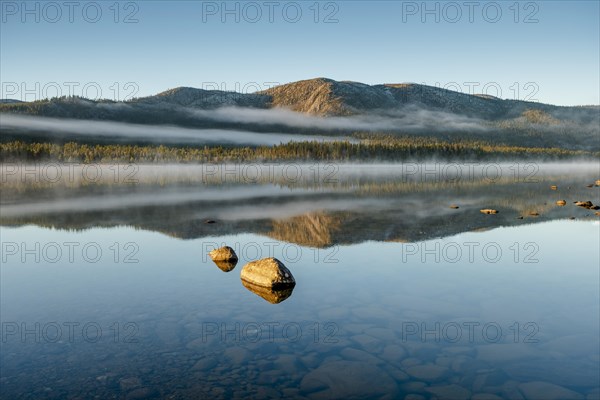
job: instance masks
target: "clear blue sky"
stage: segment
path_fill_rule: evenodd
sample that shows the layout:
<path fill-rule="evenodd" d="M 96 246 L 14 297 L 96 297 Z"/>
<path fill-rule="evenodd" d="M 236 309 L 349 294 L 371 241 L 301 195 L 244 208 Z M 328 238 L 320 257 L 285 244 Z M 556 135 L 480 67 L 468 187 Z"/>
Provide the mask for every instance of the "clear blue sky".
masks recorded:
<path fill-rule="evenodd" d="M 344 1 L 331 2 L 297 1 L 226 2 L 232 14 L 224 14 L 224 2 L 180 1 L 154 1 L 120 2 L 116 8 L 114 1 L 80 2 L 71 9 L 63 3 L 1 1 L 0 70 L 3 88 L 2 97 L 23 98 L 22 82 L 30 92 L 27 99 L 55 93 L 54 81 L 66 95 L 72 82 L 77 82 L 74 94 L 83 94 L 82 87 L 88 84 L 88 97 L 95 97 L 95 87 L 99 87 L 103 97 L 116 98 L 116 81 L 121 99 L 137 89 L 136 96 L 149 95 L 177 86 L 210 87 L 217 83 L 227 90 L 252 91 L 253 81 L 259 87 L 322 76 L 338 80 L 353 80 L 371 84 L 384 83 L 418 82 L 479 94 L 487 84 L 489 94 L 496 94 L 499 87 L 503 98 L 533 99 L 561 105 L 600 104 L 599 1 L 524 1 L 468 2 Z M 97 17 L 96 3 L 100 5 L 101 15 Z M 425 14 L 424 5 L 433 13 Z"/>

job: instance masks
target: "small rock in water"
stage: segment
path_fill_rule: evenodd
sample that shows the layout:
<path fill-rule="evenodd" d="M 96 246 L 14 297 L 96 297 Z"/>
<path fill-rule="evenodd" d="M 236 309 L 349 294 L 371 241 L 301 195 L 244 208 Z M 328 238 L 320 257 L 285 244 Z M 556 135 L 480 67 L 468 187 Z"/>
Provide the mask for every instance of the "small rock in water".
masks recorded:
<path fill-rule="evenodd" d="M 417 394 L 412 393 L 414 394 L 409 394 L 404 397 L 404 400 L 426 400 L 426 398 L 424 396 Z"/>
<path fill-rule="evenodd" d="M 451 347 L 446 347 L 441 350 L 445 353 L 453 356 L 460 355 L 466 355 L 473 356 L 476 352 L 476 351 L 473 347 L 465 346 L 455 346 Z"/>
<path fill-rule="evenodd" d="M 247 362 L 247 361 L 251 359 L 252 355 L 250 351 L 244 348 L 240 347 L 231 347 L 226 349 L 223 354 L 226 360 L 231 363 L 237 365 L 243 364 Z"/>
<path fill-rule="evenodd" d="M 241 279 L 251 284 L 264 287 L 276 288 L 291 287 L 295 286 L 295 280 L 291 273 L 282 262 L 275 258 L 272 257 L 250 262 L 244 266 L 241 272 Z"/>
<path fill-rule="evenodd" d="M 402 347 L 396 344 L 390 344 L 385 347 L 381 356 L 381 358 L 391 363 L 397 364 L 401 362 L 407 355 L 406 350 Z"/>
<path fill-rule="evenodd" d="M 402 367 L 406 369 L 407 368 L 412 367 L 416 365 L 420 365 L 424 363 L 419 359 L 414 357 L 408 357 L 410 358 L 405 358 L 401 363 Z"/>
<path fill-rule="evenodd" d="M 351 398 L 379 398 L 385 395 L 396 396 L 398 391 L 397 383 L 384 371 L 375 365 L 356 361 L 331 361 L 323 364 L 305 375 L 300 384 L 300 388 L 301 392 L 314 394 L 308 397 L 322 398 L 334 398 L 338 399 Z"/>
<path fill-rule="evenodd" d="M 437 398 L 441 399 L 456 400 L 469 400 L 471 397 L 471 392 L 467 389 L 455 384 L 450 385 L 429 387 L 425 389 L 428 392 L 434 394 Z"/>
<path fill-rule="evenodd" d="M 480 212 L 486 214 L 497 214 L 498 212 L 497 210 L 493 209 L 481 209 Z"/>
<path fill-rule="evenodd" d="M 216 221 L 209 219 L 208 219 L 204 221 L 204 223 L 209 224 L 214 224 Z"/>
<path fill-rule="evenodd" d="M 127 391 L 135 389 L 141 386 L 141 384 L 142 384 L 140 379 L 136 377 L 132 377 L 128 378 L 124 378 L 119 381 L 121 391 Z"/>
<path fill-rule="evenodd" d="M 528 215 L 536 217 L 540 215 L 538 212 L 534 211 L 528 213 L 530 214 Z"/>
<path fill-rule="evenodd" d="M 429 382 L 433 382 L 442 380 L 450 373 L 448 368 L 432 364 L 427 365 L 418 365 L 407 368 L 406 371 L 410 376 L 418 380 Z"/>
<path fill-rule="evenodd" d="M 509 380 L 509 376 L 501 370 L 496 369 L 494 370 L 489 370 L 486 372 L 479 372 L 475 377 L 472 383 L 472 389 L 476 392 L 487 392 L 486 388 L 496 387 L 497 388 L 501 387 L 503 384 Z"/>
<path fill-rule="evenodd" d="M 382 363 L 382 361 L 376 357 L 364 351 L 357 349 L 349 348 L 345 348 L 340 354 L 345 359 L 351 361 L 359 361 L 365 363 L 369 362 L 375 364 Z"/>
<path fill-rule="evenodd" d="M 156 390 L 152 388 L 148 387 L 141 387 L 143 388 L 139 388 L 132 391 L 126 396 L 126 400 L 139 400 L 143 399 L 156 398 L 157 394 L 158 394 Z"/>
<path fill-rule="evenodd" d="M 230 246 L 225 246 L 220 248 L 212 250 L 208 254 L 213 261 L 228 261 L 239 260 L 235 252 Z"/>
<path fill-rule="evenodd" d="M 596 180 L 595 183 L 596 186 L 600 186 L 600 180 Z"/>
<path fill-rule="evenodd" d="M 471 400 L 503 400 L 502 397 L 500 397 L 496 395 L 488 393 L 480 393 L 473 395 L 471 398 Z"/>
<path fill-rule="evenodd" d="M 205 371 L 214 368 L 218 363 L 217 359 L 213 357 L 209 356 L 208 357 L 204 357 L 198 361 L 196 363 L 192 368 L 195 370 Z"/>
<path fill-rule="evenodd" d="M 557 202 L 556 200 L 556 205 L 560 206 L 564 206 L 566 205 L 566 201 L 564 200 L 558 200 Z"/>
<path fill-rule="evenodd" d="M 549 187 L 551 188 L 549 189 L 553 190 L 557 190 L 557 186 L 555 185 L 553 185 Z"/>
<path fill-rule="evenodd" d="M 411 381 L 412 382 L 408 382 L 401 384 L 401 389 L 405 392 L 420 392 L 418 393 L 424 392 L 424 390 L 427 385 L 423 382 Z"/>
<path fill-rule="evenodd" d="M 525 218 L 523 216 L 519 216 L 517 217 L 516 218 L 516 219 L 520 219 L 521 220 Z"/>
<path fill-rule="evenodd" d="M 215 249 L 208 253 L 213 261 L 221 270 L 225 272 L 229 272 L 234 269 L 238 262 L 238 258 L 235 252 L 230 246 L 225 246 L 220 248 Z"/>
<path fill-rule="evenodd" d="M 574 205 L 585 208 L 590 209 L 595 206 L 593 204 L 591 201 L 577 201 L 573 203 L 576 204 Z"/>
<path fill-rule="evenodd" d="M 459 206 L 457 205 L 453 204 L 449 206 L 449 208 L 454 209 L 459 209 Z"/>
<path fill-rule="evenodd" d="M 589 184 L 585 186 L 588 188 L 591 188 L 595 186 L 593 184 Z"/>

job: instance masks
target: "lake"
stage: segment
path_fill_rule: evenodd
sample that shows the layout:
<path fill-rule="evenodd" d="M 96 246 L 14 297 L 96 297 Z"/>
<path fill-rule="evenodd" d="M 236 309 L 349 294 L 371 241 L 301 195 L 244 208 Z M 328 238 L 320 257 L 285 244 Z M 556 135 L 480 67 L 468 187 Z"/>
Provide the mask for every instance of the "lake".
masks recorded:
<path fill-rule="evenodd" d="M 600 204 L 599 164 L 483 163 L 271 164 L 157 166 L 146 165 L 2 164 L 1 234 L 2 260 L 0 287 L 2 333 L 1 398 L 120 398 L 288 398 L 465 399 L 598 399 L 600 395 L 600 218 L 594 209 L 574 205 L 575 200 Z M 274 256 L 286 265 L 297 281 L 293 290 L 271 290 L 244 286 L 239 275 L 246 262 Z M 217 265 L 206 255 L 211 249 L 230 245 L 240 258 L 236 266 Z M 499 213 L 486 216 L 480 209 L 495 209 Z"/>

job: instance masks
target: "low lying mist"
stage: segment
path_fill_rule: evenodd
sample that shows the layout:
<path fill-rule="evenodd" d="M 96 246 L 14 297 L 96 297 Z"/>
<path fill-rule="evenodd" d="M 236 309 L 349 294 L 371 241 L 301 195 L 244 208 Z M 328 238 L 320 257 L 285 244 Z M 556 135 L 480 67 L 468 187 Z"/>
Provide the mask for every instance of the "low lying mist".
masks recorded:
<path fill-rule="evenodd" d="M 69 139 L 93 139 L 99 137 L 123 142 L 132 141 L 141 141 L 159 144 L 227 145 L 263 145 L 270 146 L 293 141 L 318 141 L 351 140 L 350 138 L 331 137 L 315 135 L 306 135 L 283 133 L 261 133 L 249 131 L 214 129 L 195 129 L 164 125 L 147 125 L 108 121 L 65 119 L 2 114 L 0 121 L 0 130 L 17 130 L 24 135 L 44 133 L 50 139 L 54 138 Z"/>
<path fill-rule="evenodd" d="M 226 107 L 213 110 L 202 110 L 188 109 L 190 114 L 198 118 L 227 123 L 281 125 L 293 128 L 308 128 L 324 130 L 373 131 L 373 132 L 388 131 L 397 131 L 414 132 L 431 131 L 435 132 L 450 131 L 484 132 L 489 130 L 482 120 L 439 111 L 434 111 L 411 106 L 398 111 L 381 114 L 371 114 L 342 117 L 337 116 L 327 117 L 322 117 L 304 114 L 282 108 L 266 109 L 241 108 L 237 107 Z"/>

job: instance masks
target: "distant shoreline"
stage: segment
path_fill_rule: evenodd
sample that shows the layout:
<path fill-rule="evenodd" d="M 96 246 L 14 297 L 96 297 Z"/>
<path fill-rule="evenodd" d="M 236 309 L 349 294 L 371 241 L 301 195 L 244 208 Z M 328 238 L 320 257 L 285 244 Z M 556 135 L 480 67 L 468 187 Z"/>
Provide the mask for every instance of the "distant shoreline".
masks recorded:
<path fill-rule="evenodd" d="M 345 141 L 323 142 L 318 141 L 302 142 L 292 142 L 271 146 L 188 146 L 166 145 L 104 144 L 90 144 L 75 142 L 58 143 L 38 141 L 28 142 L 17 140 L 0 143 L 0 162 L 17 162 L 54 161 L 92 163 L 104 162 L 147 163 L 163 164 L 168 163 L 212 163 L 216 162 L 303 161 L 392 162 L 428 160 L 434 159 L 442 161 L 495 161 L 518 160 L 553 161 L 560 160 L 585 160 L 596 161 L 600 160 L 600 152 L 554 148 L 510 146 L 468 141 L 447 141 L 439 139 L 412 137 L 374 137 L 355 143 Z"/>

